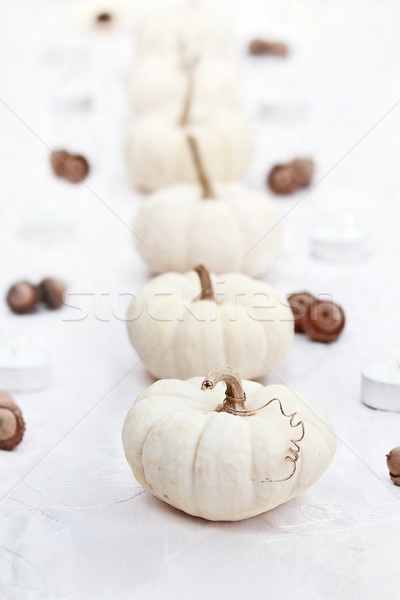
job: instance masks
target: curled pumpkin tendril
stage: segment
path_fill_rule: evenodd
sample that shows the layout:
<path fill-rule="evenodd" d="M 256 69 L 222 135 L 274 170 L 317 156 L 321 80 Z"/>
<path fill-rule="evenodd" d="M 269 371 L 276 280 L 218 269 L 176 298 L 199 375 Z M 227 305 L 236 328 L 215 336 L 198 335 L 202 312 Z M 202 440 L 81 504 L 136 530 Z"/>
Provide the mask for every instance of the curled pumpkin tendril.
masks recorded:
<path fill-rule="evenodd" d="M 300 421 L 294 424 L 293 421 L 298 412 L 296 411 L 289 415 L 284 412 L 281 401 L 277 398 L 273 398 L 264 405 L 256 409 L 247 411 L 243 410 L 236 410 L 232 411 L 233 414 L 243 416 L 252 416 L 257 412 L 267 407 L 274 402 L 278 402 L 281 413 L 283 416 L 290 419 L 289 423 L 292 428 L 301 427 L 301 436 L 297 439 L 291 439 L 289 442 L 295 446 L 289 448 L 289 455 L 284 458 L 293 463 L 293 468 L 292 472 L 288 477 L 281 479 L 274 479 L 267 477 L 260 482 L 262 483 L 271 482 L 269 483 L 283 482 L 288 481 L 295 474 L 297 466 L 297 462 L 299 458 L 301 449 L 298 443 L 303 440 L 305 433 L 304 421 Z"/>
<path fill-rule="evenodd" d="M 203 381 L 201 387 L 202 390 L 209 390 L 214 388 L 216 384 L 222 381 L 226 383 L 226 389 L 224 402 L 215 409 L 219 413 L 224 412 L 233 415 L 245 417 L 250 417 L 259 411 L 264 409 L 274 402 L 278 403 L 282 415 L 290 419 L 289 423 L 291 428 L 301 427 L 301 436 L 297 439 L 291 439 L 290 442 L 295 447 L 289 447 L 289 454 L 284 458 L 293 463 L 293 469 L 291 474 L 285 478 L 279 479 L 274 479 L 267 477 L 260 483 L 272 482 L 271 483 L 288 481 L 295 474 L 301 449 L 299 444 L 303 439 L 305 435 L 305 429 L 304 422 L 300 420 L 296 423 L 293 422 L 297 412 L 290 414 L 285 414 L 281 401 L 277 398 L 273 398 L 259 408 L 249 411 L 245 405 L 246 401 L 246 395 L 238 374 L 230 367 L 221 367 L 213 369 Z"/>
<path fill-rule="evenodd" d="M 263 409 L 267 407 L 274 402 L 278 402 L 279 406 L 281 412 L 284 417 L 290 418 L 289 424 L 292 428 L 301 427 L 301 436 L 297 439 L 291 439 L 290 442 L 295 446 L 289 448 L 289 455 L 284 458 L 293 463 L 293 468 L 292 472 L 288 477 L 281 479 L 273 479 L 266 477 L 261 483 L 271 482 L 271 483 L 288 481 L 295 474 L 300 453 L 301 449 L 300 450 L 299 442 L 303 440 L 305 433 L 305 429 L 303 421 L 299 421 L 295 424 L 292 422 L 297 414 L 296 410 L 294 413 L 288 415 L 284 412 L 281 401 L 277 398 L 273 398 L 263 406 L 257 409 L 253 412 Z"/>

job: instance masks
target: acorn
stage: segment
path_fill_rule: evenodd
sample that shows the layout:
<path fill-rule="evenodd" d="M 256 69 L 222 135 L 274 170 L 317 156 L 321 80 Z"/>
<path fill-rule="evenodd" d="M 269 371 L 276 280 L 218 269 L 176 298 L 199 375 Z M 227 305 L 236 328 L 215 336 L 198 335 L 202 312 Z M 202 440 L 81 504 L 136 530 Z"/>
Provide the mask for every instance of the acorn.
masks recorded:
<path fill-rule="evenodd" d="M 315 170 L 315 164 L 312 159 L 304 158 L 298 158 L 293 160 L 290 164 L 292 168 L 293 177 L 300 187 L 305 187 L 309 186 L 312 182 Z"/>
<path fill-rule="evenodd" d="M 314 300 L 310 308 L 309 319 L 306 328 L 306 334 L 312 341 L 324 343 L 330 343 L 337 340 L 345 325 L 345 317 L 343 309 L 337 304 L 331 301 L 319 300 Z"/>
<path fill-rule="evenodd" d="M 27 281 L 20 281 L 13 285 L 12 285 L 7 294 L 6 301 L 11 310 L 16 314 L 26 314 L 34 312 L 36 310 L 39 298 L 39 292 L 37 286 L 34 285 Z"/>
<path fill-rule="evenodd" d="M 293 171 L 290 165 L 277 165 L 273 167 L 268 176 L 268 184 L 272 191 L 277 194 L 282 195 L 286 195 L 291 194 L 299 189 L 298 182 L 295 180 Z"/>
<path fill-rule="evenodd" d="M 61 307 L 63 303 L 63 298 L 66 290 L 66 286 L 61 280 L 56 278 L 48 277 L 43 280 L 39 285 L 40 296 L 40 300 L 50 309 L 57 309 Z"/>
<path fill-rule="evenodd" d="M 54 174 L 60 177 L 63 177 L 65 166 L 65 162 L 67 159 L 68 155 L 67 151 L 63 150 L 59 150 L 51 153 L 50 158 L 50 163 Z"/>
<path fill-rule="evenodd" d="M 400 445 L 391 450 L 386 456 L 390 477 L 394 484 L 400 486 Z"/>
<path fill-rule="evenodd" d="M 294 316 L 294 328 L 296 333 L 302 333 L 306 331 L 309 323 L 310 317 L 310 309 L 315 300 L 315 298 L 311 293 L 307 292 L 300 292 L 292 294 L 288 297 L 289 304 Z"/>
<path fill-rule="evenodd" d="M 25 425 L 21 410 L 20 409 L 13 399 L 11 395 L 4 391 L 0 391 L 0 449 L 5 450 L 13 450 L 22 440 L 25 429 Z"/>
<path fill-rule="evenodd" d="M 313 160 L 308 158 L 297 158 L 286 164 L 278 164 L 271 169 L 267 178 L 267 183 L 273 192 L 280 195 L 288 195 L 293 193 L 304 187 L 308 187 L 312 182 L 315 170 L 315 164 Z"/>
<path fill-rule="evenodd" d="M 72 183 L 78 183 L 84 180 L 87 176 L 90 170 L 89 164 L 87 160 L 84 156 L 71 154 L 65 150 L 56 150 L 51 153 L 50 158 L 50 163 L 54 174 Z"/>
<path fill-rule="evenodd" d="M 287 56 L 288 52 L 288 48 L 286 44 L 282 42 L 269 42 L 264 40 L 258 39 L 253 39 L 249 44 L 248 50 L 251 55 L 269 55 L 283 57 Z"/>
<path fill-rule="evenodd" d="M 98 23 L 103 24 L 107 24 L 111 22 L 113 19 L 112 14 L 108 12 L 100 12 L 96 17 L 97 24 Z"/>

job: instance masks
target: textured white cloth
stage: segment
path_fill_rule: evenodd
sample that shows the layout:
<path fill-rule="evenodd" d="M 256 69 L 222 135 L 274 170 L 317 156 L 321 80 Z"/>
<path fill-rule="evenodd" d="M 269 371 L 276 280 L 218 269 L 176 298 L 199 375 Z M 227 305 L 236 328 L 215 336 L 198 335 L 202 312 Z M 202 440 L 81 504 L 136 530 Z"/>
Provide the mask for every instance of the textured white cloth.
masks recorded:
<path fill-rule="evenodd" d="M 95 34 L 74 38 L 68 50 L 61 44 L 67 21 L 60 19 L 67 3 L 59 1 L 3 0 L 0 10 L 1 87 L 0 120 L 0 180 L 2 185 L 0 233 L 0 295 L 17 279 L 57 275 L 69 283 L 68 309 L 23 317 L 11 315 L 3 302 L 0 311 L 1 334 L 28 337 L 47 346 L 54 363 L 54 386 L 42 392 L 16 394 L 27 424 L 26 436 L 17 450 L 0 456 L 0 578 L 0 596 L 8 600 L 211 599 L 267 598 L 306 600 L 395 600 L 400 594 L 400 491 L 389 480 L 384 455 L 400 442 L 400 414 L 373 411 L 360 404 L 360 366 L 367 361 L 389 357 L 399 346 L 399 154 L 400 105 L 398 8 L 393 0 L 301 1 L 233 0 L 244 42 L 259 34 L 289 42 L 292 53 L 287 59 L 241 57 L 240 72 L 245 87 L 244 111 L 253 121 L 258 143 L 255 159 L 245 182 L 262 191 L 267 170 L 275 163 L 305 154 L 316 158 L 319 183 L 311 193 L 276 200 L 285 224 L 285 251 L 267 281 L 284 293 L 301 290 L 330 294 L 346 311 L 347 325 L 339 341 L 325 347 L 297 335 L 292 351 L 271 382 L 283 382 L 322 404 L 334 423 L 338 438 L 337 455 L 324 477 L 305 494 L 264 515 L 234 524 L 210 523 L 186 516 L 153 498 L 136 483 L 124 458 L 120 436 L 123 419 L 135 398 L 152 381 L 130 347 L 123 320 L 130 295 L 148 279 L 147 270 L 133 250 L 130 227 L 141 198 L 132 190 L 124 163 L 122 143 L 128 114 L 122 75 L 132 57 L 130 34 Z M 372 227 L 376 250 L 370 260 L 357 264 L 329 264 L 312 259 L 309 250 L 309 229 L 332 209 L 355 211 L 358 220 Z M 26 213 L 46 201 L 69 213 L 76 220 L 76 235 L 58 241 L 34 242 L 19 232 Z M 87 155 L 93 170 L 85 185 L 74 186 L 53 178 L 48 165 L 48 147 L 64 147 Z M 66 103 L 66 91 L 78 88 L 93 96 L 92 110 L 78 114 L 61 110 L 60 97 Z"/>

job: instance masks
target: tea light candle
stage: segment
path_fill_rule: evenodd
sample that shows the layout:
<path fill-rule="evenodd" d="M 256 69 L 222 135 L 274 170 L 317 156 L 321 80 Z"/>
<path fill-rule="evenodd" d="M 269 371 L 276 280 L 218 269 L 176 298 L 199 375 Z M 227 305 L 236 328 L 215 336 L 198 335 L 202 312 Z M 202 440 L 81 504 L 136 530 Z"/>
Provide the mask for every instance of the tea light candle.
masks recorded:
<path fill-rule="evenodd" d="M 90 86 L 83 76 L 81 77 L 70 77 L 62 84 L 58 86 L 54 96 L 54 105 L 57 110 L 68 112 L 72 112 L 87 111 L 91 109 L 93 105 L 93 92 Z"/>
<path fill-rule="evenodd" d="M 258 111 L 258 116 L 263 119 L 277 118 L 281 120 L 293 120 L 307 117 L 310 111 L 310 105 L 306 97 L 298 94 L 285 94 L 281 96 L 278 95 L 269 99 L 269 101 L 261 101 Z"/>
<path fill-rule="evenodd" d="M 371 242 L 369 232 L 355 224 L 354 219 L 351 215 L 344 215 L 342 219 L 321 225 L 314 228 L 311 233 L 311 248 L 314 256 L 321 259 L 334 262 L 359 260 L 368 256 L 371 251 Z"/>
<path fill-rule="evenodd" d="M 29 239 L 38 240 L 46 242 L 51 241 L 60 241 L 60 239 L 68 237 L 74 232 L 76 224 L 74 219 L 71 214 L 60 208 L 59 205 L 52 201 L 45 201 L 33 209 L 22 216 L 22 225 L 21 234 L 24 238 Z"/>
<path fill-rule="evenodd" d="M 389 411 L 400 412 L 400 356 L 389 361 L 371 363 L 366 365 L 362 368 L 362 382 L 361 397 L 364 404 L 372 408 Z"/>
<path fill-rule="evenodd" d="M 46 352 L 40 347 L 32 344 L 25 338 L 19 338 L 0 346 L 0 389 L 12 392 L 18 392 L 39 390 L 49 387 L 51 382 L 51 365 L 50 360 Z"/>

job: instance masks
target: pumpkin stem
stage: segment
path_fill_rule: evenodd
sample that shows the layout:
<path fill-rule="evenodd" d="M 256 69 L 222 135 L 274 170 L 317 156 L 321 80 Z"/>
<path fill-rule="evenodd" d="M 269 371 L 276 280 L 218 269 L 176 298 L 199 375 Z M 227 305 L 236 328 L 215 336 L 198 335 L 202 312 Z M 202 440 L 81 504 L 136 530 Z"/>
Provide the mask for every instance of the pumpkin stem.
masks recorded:
<path fill-rule="evenodd" d="M 182 66 L 187 75 L 187 85 L 182 112 L 179 120 L 179 124 L 183 127 L 187 125 L 189 121 L 191 108 L 192 106 L 194 90 L 194 78 L 195 68 L 198 63 L 198 56 L 189 61 L 184 62 Z"/>
<path fill-rule="evenodd" d="M 217 383 L 224 381 L 226 384 L 226 390 L 224 402 L 216 408 L 216 412 L 226 412 L 235 415 L 244 415 L 248 416 L 252 413 L 246 409 L 245 405 L 246 399 L 246 395 L 241 382 L 239 374 L 230 367 L 226 366 L 213 369 L 207 376 L 202 383 L 201 388 L 202 390 L 213 389 Z"/>
<path fill-rule="evenodd" d="M 201 289 L 201 294 L 195 299 L 200 300 L 211 300 L 215 301 L 215 297 L 210 275 L 209 271 L 203 265 L 199 265 L 193 269 L 196 271 L 200 279 Z"/>
<path fill-rule="evenodd" d="M 206 173 L 202 162 L 198 145 L 196 139 L 192 136 L 188 134 L 187 139 L 199 182 L 202 189 L 202 199 L 213 199 L 216 197 L 209 178 Z"/>

